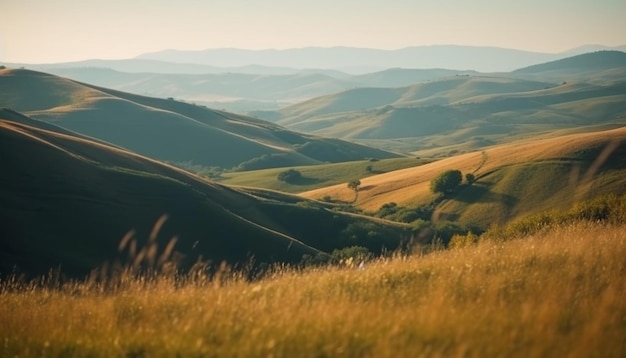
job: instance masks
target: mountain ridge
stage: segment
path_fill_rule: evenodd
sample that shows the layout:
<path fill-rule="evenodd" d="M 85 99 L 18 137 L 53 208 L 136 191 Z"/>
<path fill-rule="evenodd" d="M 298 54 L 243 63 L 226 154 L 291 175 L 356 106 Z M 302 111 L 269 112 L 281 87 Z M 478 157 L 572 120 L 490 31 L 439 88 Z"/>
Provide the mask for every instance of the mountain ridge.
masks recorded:
<path fill-rule="evenodd" d="M 253 50 L 223 48 L 191 51 L 177 50 L 167 50 L 142 54 L 136 57 L 140 59 L 154 59 L 185 63 L 197 63 L 221 66 L 228 65 L 243 66 L 251 64 L 280 66 L 300 68 L 325 68 L 344 69 L 348 67 L 367 67 L 380 70 L 392 67 L 427 68 L 444 68 L 456 70 L 473 70 L 483 72 L 505 72 L 539 63 L 558 59 L 576 54 L 585 48 L 572 49 L 561 53 L 545 53 L 487 46 L 437 45 L 429 46 L 413 46 L 392 50 L 386 50 L 367 48 L 355 48 L 342 46 L 330 47 L 310 47 L 283 49 Z M 487 57 L 491 61 L 484 61 Z"/>

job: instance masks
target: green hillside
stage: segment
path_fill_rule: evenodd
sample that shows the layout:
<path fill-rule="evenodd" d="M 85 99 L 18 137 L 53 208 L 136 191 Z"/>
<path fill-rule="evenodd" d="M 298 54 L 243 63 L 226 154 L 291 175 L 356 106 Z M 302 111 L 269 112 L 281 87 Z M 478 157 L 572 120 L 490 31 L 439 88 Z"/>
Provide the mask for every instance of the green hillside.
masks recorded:
<path fill-rule="evenodd" d="M 532 91 L 552 87 L 551 83 L 530 81 L 498 77 L 476 76 L 464 75 L 444 78 L 412 85 L 407 87 L 391 88 L 358 88 L 339 93 L 319 97 L 294 105 L 287 107 L 280 111 L 281 119 L 276 122 L 285 125 L 297 125 L 311 118 L 319 117 L 325 114 L 336 113 L 340 116 L 345 112 L 370 110 L 389 106 L 396 107 L 409 107 L 439 105 L 446 105 L 468 99 L 479 95 L 513 93 Z"/>
<path fill-rule="evenodd" d="M 356 179 L 406 168 L 418 166 L 430 161 L 427 159 L 399 158 L 377 160 L 369 160 L 317 165 L 296 167 L 289 168 L 301 172 L 301 178 L 291 182 L 280 181 L 277 176 L 286 170 L 285 168 L 278 168 L 250 171 L 224 173 L 221 177 L 216 179 L 221 183 L 231 185 L 263 188 L 285 192 L 295 193 L 331 185 L 348 182 Z"/>
<path fill-rule="evenodd" d="M 463 152 L 534 135 L 560 130 L 603 126 L 607 128 L 619 126 L 626 123 L 626 81 L 603 85 L 579 84 L 575 83 L 524 92 L 502 94 L 498 93 L 479 95 L 475 92 L 465 92 L 472 97 L 459 99 L 447 105 L 389 106 L 369 110 L 326 114 L 302 119 L 286 119 L 279 122 L 295 130 L 343 138 L 397 151 L 409 151 L 418 156 L 446 155 L 450 152 Z"/>
<path fill-rule="evenodd" d="M 306 255 L 314 256 L 338 248 L 355 245 L 365 246 L 374 252 L 399 246 L 404 235 L 402 226 L 375 222 L 365 217 L 346 216 L 317 205 L 295 205 L 301 198 L 284 201 L 285 195 L 262 198 L 204 180 L 186 172 L 118 148 L 54 130 L 53 126 L 20 116 L 14 112 L 3 110 L 0 123 L 0 167 L 4 168 L 0 177 L 0 220 L 4 223 L 0 229 L 1 273 L 7 273 L 15 269 L 28 274 L 42 274 L 54 267 L 60 267 L 65 274 L 82 275 L 104 263 L 124 259 L 126 255 L 118 252 L 118 242 L 132 229 L 139 248 L 146 246 L 153 226 L 163 214 L 168 217 L 155 239 L 158 256 L 162 255 L 167 244 L 176 236 L 175 257 L 183 267 L 188 267 L 200 258 L 216 263 L 226 260 L 231 263 L 260 262 L 298 262 Z M 355 237 L 352 232 L 362 226 L 379 233 L 368 237 Z"/>
<path fill-rule="evenodd" d="M 618 129 L 546 136 L 542 138 L 528 139 L 490 147 L 485 150 L 456 155 L 420 166 L 362 178 L 360 192 L 354 206 L 371 213 L 378 213 L 385 204 L 393 203 L 418 213 L 424 218 L 435 222 L 443 220 L 485 229 L 494 224 L 504 224 L 524 216 L 548 210 L 558 210 L 569 207 L 576 202 L 607 194 L 626 194 L 626 126 Z M 463 174 L 472 173 L 476 180 L 470 185 L 464 182 L 453 195 L 441 197 L 431 191 L 430 184 L 433 179 L 447 170 L 460 170 Z M 314 199 L 327 198 L 332 201 L 352 201 L 355 195 L 344 183 L 299 193 L 304 197 Z"/>
<path fill-rule="evenodd" d="M 471 186 L 462 189 L 454 199 L 446 202 L 439 209 L 444 219 L 448 213 L 453 213 L 452 217 L 461 222 L 479 224 L 485 228 L 492 224 L 503 224 L 515 219 L 539 212 L 564 209 L 578 201 L 606 194 L 626 194 L 626 138 L 622 137 L 613 141 L 608 140 L 603 143 L 597 143 L 585 148 L 580 148 L 562 157 L 534 161 L 503 166 L 479 175 L 478 181 Z"/>
<path fill-rule="evenodd" d="M 315 98 L 287 107 L 273 115 L 273 120 L 293 130 L 345 139 L 387 150 L 428 157 L 449 155 L 478 149 L 535 135 L 566 130 L 593 130 L 619 127 L 626 122 L 626 69 L 625 54 L 617 51 L 604 51 L 577 56 L 508 73 L 481 75 L 458 74 L 405 87 L 389 88 L 359 88 Z"/>
<path fill-rule="evenodd" d="M 461 71 L 441 69 L 414 69 L 396 68 L 360 75 L 351 75 L 335 70 L 274 68 L 261 66 L 248 66 L 236 68 L 213 68 L 208 66 L 141 60 L 96 60 L 62 64 L 30 65 L 26 67 L 98 86 L 155 97 L 171 97 L 205 105 L 215 108 L 223 108 L 240 113 L 249 112 L 263 116 L 268 115 L 259 110 L 275 110 L 307 99 L 360 87 L 398 87 L 411 85 L 415 83 L 460 74 L 478 74 L 473 71 Z"/>
<path fill-rule="evenodd" d="M 34 118 L 53 123 L 67 129 L 114 144 L 157 159 L 178 162 L 190 161 L 205 166 L 234 167 L 252 160 L 258 168 L 294 165 L 303 165 L 364 159 L 369 157 L 388 158 L 397 155 L 379 150 L 334 139 L 327 139 L 293 132 L 272 123 L 171 100 L 145 97 L 88 85 L 38 72 L 6 69 L 0 71 L 0 105 L 28 114 Z"/>

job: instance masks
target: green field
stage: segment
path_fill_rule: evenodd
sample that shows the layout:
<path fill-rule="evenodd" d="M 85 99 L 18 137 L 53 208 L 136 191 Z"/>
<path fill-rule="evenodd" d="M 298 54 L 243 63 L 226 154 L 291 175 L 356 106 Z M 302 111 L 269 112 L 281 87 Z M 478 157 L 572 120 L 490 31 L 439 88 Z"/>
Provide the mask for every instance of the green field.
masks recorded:
<path fill-rule="evenodd" d="M 373 160 L 367 160 L 308 166 L 300 166 L 260 170 L 244 172 L 234 172 L 224 173 L 221 177 L 215 179 L 224 184 L 251 187 L 256 187 L 295 193 L 341 183 L 346 183 L 353 180 L 406 168 L 419 166 L 431 161 L 430 159 L 404 158 Z M 277 179 L 279 173 L 292 168 L 302 173 L 302 178 L 292 183 L 283 182 Z"/>

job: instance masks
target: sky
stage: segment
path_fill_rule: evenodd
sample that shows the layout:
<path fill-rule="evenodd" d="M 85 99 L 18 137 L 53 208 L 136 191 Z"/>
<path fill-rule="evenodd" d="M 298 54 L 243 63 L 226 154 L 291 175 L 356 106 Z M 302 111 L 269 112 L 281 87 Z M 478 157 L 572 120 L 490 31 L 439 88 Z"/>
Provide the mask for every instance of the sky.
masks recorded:
<path fill-rule="evenodd" d="M 415 46 L 446 44 L 501 47 L 532 51 L 556 53 L 589 44 L 612 46 L 626 45 L 626 0 L 393 0 L 141 0 L 2 0 L 0 7 L 0 62 L 47 63 L 97 59 L 118 59 L 131 58 L 144 53 L 168 49 L 199 50 L 212 48 L 279 49 L 315 46 L 327 47 L 340 46 L 393 49 Z"/>

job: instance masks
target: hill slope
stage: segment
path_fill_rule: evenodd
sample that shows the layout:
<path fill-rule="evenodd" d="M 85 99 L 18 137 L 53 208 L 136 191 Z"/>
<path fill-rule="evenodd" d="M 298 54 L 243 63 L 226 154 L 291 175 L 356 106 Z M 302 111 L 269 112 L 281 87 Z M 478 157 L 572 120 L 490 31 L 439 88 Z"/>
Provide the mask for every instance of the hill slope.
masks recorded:
<path fill-rule="evenodd" d="M 118 61 L 104 62 L 97 66 L 89 66 L 90 62 L 84 63 L 49 65 L 29 65 L 28 68 L 42 71 L 86 83 L 127 92 L 162 98 L 170 97 L 218 108 L 234 109 L 239 113 L 249 111 L 262 114 L 262 110 L 273 110 L 315 97 L 359 87 L 393 87 L 406 86 L 419 82 L 459 74 L 474 74 L 476 72 L 435 69 L 392 69 L 361 75 L 350 75 L 339 71 L 323 70 L 274 69 L 257 66 L 217 70 L 196 73 L 194 67 L 190 66 L 190 73 L 179 73 L 186 66 L 182 64 L 172 64 L 171 73 L 154 73 L 159 69 L 146 60 L 128 60 L 129 64 L 123 67 Z M 142 72 L 133 72 L 131 66 L 144 67 Z"/>
<path fill-rule="evenodd" d="M 547 81 L 577 81 L 584 80 L 590 82 L 596 82 L 609 79 L 623 79 L 626 75 L 626 53 L 621 51 L 597 51 L 595 52 L 582 54 L 558 60 L 526 67 L 513 71 L 511 75 L 518 76 L 524 76 L 527 78 L 541 78 Z"/>
<path fill-rule="evenodd" d="M 314 118 L 325 114 L 367 110 L 386 106 L 403 107 L 410 107 L 434 105 L 447 105 L 481 95 L 525 92 L 543 89 L 552 85 L 548 83 L 513 79 L 498 77 L 460 75 L 460 76 L 448 77 L 400 88 L 358 88 L 334 94 L 319 97 L 294 105 L 287 107 L 280 111 L 282 119 L 276 122 L 288 125 L 294 125 L 310 118 Z"/>
<path fill-rule="evenodd" d="M 292 132 L 274 124 L 255 119 L 170 100 L 145 97 L 88 85 L 42 73 L 25 70 L 6 70 L 0 70 L 0 105 L 25 113 L 35 118 L 56 124 L 70 130 L 103 140 L 158 159 L 176 162 L 192 161 L 196 164 L 230 168 L 247 161 L 255 161 L 256 167 L 266 167 L 314 164 L 324 162 L 337 162 L 375 157 L 385 158 L 396 156 L 387 152 L 338 140 L 328 139 Z"/>
<path fill-rule="evenodd" d="M 540 133 L 570 128 L 578 130 L 582 127 L 609 128 L 626 124 L 626 53 L 605 51 L 587 54 L 535 66 L 510 73 L 474 76 L 459 75 L 398 88 L 359 88 L 315 98 L 285 108 L 273 115 L 273 121 L 294 130 L 346 139 L 395 151 L 410 152 L 419 156 L 439 156 L 471 150 Z"/>
<path fill-rule="evenodd" d="M 364 209 L 374 211 L 386 203 L 393 202 L 403 206 L 422 205 L 428 204 L 435 196 L 429 189 L 430 181 L 445 170 L 457 169 L 465 173 L 473 173 L 477 178 L 477 182 L 462 189 L 452 200 L 445 201 L 438 209 L 437 217 L 477 224 L 486 227 L 494 223 L 503 223 L 517 217 L 544 210 L 570 206 L 575 201 L 604 193 L 626 193 L 626 127 L 618 129 L 522 141 L 489 148 L 481 152 L 467 153 L 420 166 L 369 177 L 363 178 L 356 205 Z M 351 201 L 355 194 L 343 184 L 305 192 L 300 195 L 307 198 L 321 198 L 327 196 L 334 200 Z"/>
<path fill-rule="evenodd" d="M 155 222 L 164 214 L 169 215 L 156 240 L 159 256 L 173 236 L 179 237 L 174 248 L 183 266 L 188 267 L 199 258 L 216 262 L 244 263 L 253 257 L 255 262 L 299 262 L 303 255 L 314 256 L 323 251 L 329 252 L 336 248 L 359 244 L 375 251 L 398 246 L 402 237 L 402 227 L 372 221 L 367 218 L 339 214 L 315 205 L 294 205 L 303 199 L 286 196 L 257 196 L 203 180 L 191 174 L 122 149 L 57 130 L 53 126 L 20 116 L 14 112 L 2 110 L 0 114 L 0 163 L 0 219 L 3 224 L 0 230 L 0 273 L 7 273 L 15 268 L 28 274 L 42 274 L 51 268 L 60 266 L 63 272 L 72 275 L 81 275 L 104 263 L 124 256 L 117 251 L 119 241 L 130 230 L 134 230 L 139 247 L 145 245 Z M 381 236 L 360 241 L 348 235 L 354 226 L 364 225 L 381 231 Z"/>

